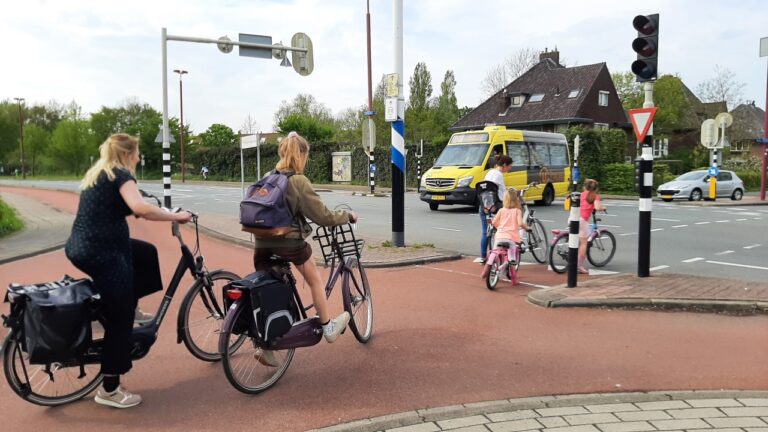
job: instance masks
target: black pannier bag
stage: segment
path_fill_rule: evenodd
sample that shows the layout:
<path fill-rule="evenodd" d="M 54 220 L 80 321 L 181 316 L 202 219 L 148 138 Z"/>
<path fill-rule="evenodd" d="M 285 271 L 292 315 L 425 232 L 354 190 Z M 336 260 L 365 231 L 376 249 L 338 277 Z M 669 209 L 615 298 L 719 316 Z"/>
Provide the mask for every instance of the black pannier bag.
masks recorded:
<path fill-rule="evenodd" d="M 92 337 L 91 324 L 92 302 L 99 298 L 91 279 L 74 279 L 66 275 L 62 280 L 51 283 L 10 287 L 9 294 L 21 294 L 24 302 L 24 317 L 23 322 L 24 342 L 31 364 L 47 364 L 55 362 L 67 362 L 80 358 L 90 345 Z"/>
<path fill-rule="evenodd" d="M 292 289 L 280 276 L 268 271 L 257 271 L 240 280 L 234 281 L 227 285 L 227 289 L 241 289 L 250 303 L 252 314 L 240 314 L 241 321 L 234 325 L 235 333 L 248 333 L 254 337 L 258 337 L 269 344 L 289 331 L 295 320 L 296 315 Z"/>

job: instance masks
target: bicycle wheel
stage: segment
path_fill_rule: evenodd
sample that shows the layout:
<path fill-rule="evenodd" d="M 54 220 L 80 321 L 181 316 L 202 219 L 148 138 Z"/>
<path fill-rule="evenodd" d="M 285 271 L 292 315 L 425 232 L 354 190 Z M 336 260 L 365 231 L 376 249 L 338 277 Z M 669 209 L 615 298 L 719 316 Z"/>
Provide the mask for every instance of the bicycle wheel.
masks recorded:
<path fill-rule="evenodd" d="M 16 334 L 10 334 L 5 340 L 2 347 L 3 357 L 3 367 L 6 379 L 12 390 L 23 399 L 32 403 L 45 406 L 58 406 L 79 400 L 94 390 L 102 382 L 103 376 L 100 372 L 100 364 L 84 364 L 84 377 L 81 373 L 79 362 L 74 361 L 70 363 L 53 363 L 50 367 L 50 375 L 45 369 L 45 365 L 30 364 L 27 353 L 22 350 L 22 345 Z"/>
<path fill-rule="evenodd" d="M 347 267 L 351 272 L 344 272 L 344 281 L 342 287 L 342 291 L 344 308 L 351 316 L 349 326 L 356 338 L 361 343 L 367 343 L 370 339 L 372 335 L 373 313 L 372 300 L 370 286 L 362 264 L 356 257 L 351 257 L 347 259 Z"/>
<path fill-rule="evenodd" d="M 190 353 L 201 360 L 212 362 L 219 361 L 221 356 L 218 350 L 218 340 L 226 313 L 223 288 L 229 282 L 240 279 L 236 274 L 221 270 L 209 273 L 210 285 L 205 278 L 197 279 L 185 295 L 178 315 L 178 325 L 180 336 Z"/>
<path fill-rule="evenodd" d="M 226 320 L 220 337 L 225 339 L 230 349 L 221 356 L 223 368 L 227 379 L 238 391 L 248 394 L 257 394 L 266 390 L 275 384 L 283 376 L 291 362 L 296 349 L 270 351 L 274 356 L 275 366 L 268 366 L 262 363 L 265 350 L 259 347 L 255 338 L 249 338 L 241 343 L 243 335 L 233 334 L 232 330 L 239 319 L 241 314 L 250 312 L 243 307 L 243 303 L 238 302 L 227 314 Z"/>
<path fill-rule="evenodd" d="M 532 219 L 532 223 L 530 226 L 531 230 L 528 234 L 528 245 L 531 253 L 536 261 L 543 264 L 547 262 L 548 242 L 547 235 L 543 225 L 538 219 Z"/>
<path fill-rule="evenodd" d="M 551 269 L 555 272 L 562 274 L 567 270 L 569 249 L 568 240 L 568 234 L 558 237 L 554 245 L 549 250 L 549 261 Z"/>
<path fill-rule="evenodd" d="M 596 267 L 601 267 L 606 265 L 614 257 L 616 246 L 615 236 L 610 232 L 606 231 L 602 231 L 597 234 L 588 247 L 587 252 L 587 258 L 592 265 Z"/>
<path fill-rule="evenodd" d="M 486 287 L 490 290 L 495 290 L 495 289 L 501 276 L 501 272 L 499 270 L 500 265 L 498 259 L 495 259 L 489 266 L 488 272 L 485 279 L 486 283 Z"/>

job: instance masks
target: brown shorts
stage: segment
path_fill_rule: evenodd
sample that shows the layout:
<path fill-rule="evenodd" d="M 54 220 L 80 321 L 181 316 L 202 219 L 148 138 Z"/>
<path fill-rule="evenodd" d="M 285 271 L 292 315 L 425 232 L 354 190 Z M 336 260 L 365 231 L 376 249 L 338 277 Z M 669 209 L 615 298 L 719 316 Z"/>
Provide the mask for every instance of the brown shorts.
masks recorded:
<path fill-rule="evenodd" d="M 258 248 L 254 249 L 254 257 L 253 255 L 254 267 L 257 270 L 261 270 L 269 266 L 269 261 L 272 256 L 276 255 L 287 261 L 297 265 L 302 265 L 312 256 L 312 248 L 308 243 L 304 242 L 303 246 L 291 247 L 274 247 Z"/>

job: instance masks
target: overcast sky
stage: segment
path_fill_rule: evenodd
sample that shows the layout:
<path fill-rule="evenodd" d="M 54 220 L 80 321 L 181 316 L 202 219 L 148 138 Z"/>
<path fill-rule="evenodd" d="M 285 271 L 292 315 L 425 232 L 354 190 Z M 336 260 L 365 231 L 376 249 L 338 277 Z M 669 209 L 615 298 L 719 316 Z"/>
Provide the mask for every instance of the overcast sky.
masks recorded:
<path fill-rule="evenodd" d="M 178 76 L 169 71 L 184 68 L 184 118 L 197 134 L 213 123 L 223 123 L 237 131 L 249 113 L 264 132 L 274 129 L 274 113 L 282 101 L 292 99 L 299 93 L 311 93 L 335 114 L 348 107 L 357 107 L 367 104 L 365 0 L 204 1 L 192 0 L 145 1 L 29 0 L 4 4 L 0 18 L 3 63 L 0 69 L 0 100 L 23 96 L 28 103 L 65 102 L 75 101 L 88 113 L 135 98 L 162 111 L 161 28 L 166 27 L 169 35 L 215 38 L 225 35 L 236 41 L 239 33 L 268 35 L 288 45 L 294 32 L 308 33 L 314 45 L 314 73 L 304 78 L 275 60 L 239 57 L 237 51 L 224 55 L 211 45 L 169 41 L 168 46 L 169 90 L 169 116 L 179 116 Z M 475 106 L 484 99 L 480 83 L 490 68 L 521 48 L 558 49 L 569 66 L 607 62 L 610 72 L 627 71 L 635 56 L 630 44 L 636 34 L 630 22 L 636 14 L 660 13 L 660 73 L 677 73 L 694 92 L 698 84 L 713 77 L 715 64 L 730 68 L 745 85 L 744 98 L 765 107 L 767 58 L 759 58 L 759 39 L 768 36 L 768 11 L 765 0 L 716 1 L 712 0 L 579 1 L 459 0 L 404 0 L 404 80 L 406 84 L 417 62 L 425 62 L 433 77 L 434 96 L 439 95 L 439 85 L 448 68 L 456 73 L 458 106 Z M 386 73 L 394 72 L 392 1 L 371 0 L 373 86 Z"/>

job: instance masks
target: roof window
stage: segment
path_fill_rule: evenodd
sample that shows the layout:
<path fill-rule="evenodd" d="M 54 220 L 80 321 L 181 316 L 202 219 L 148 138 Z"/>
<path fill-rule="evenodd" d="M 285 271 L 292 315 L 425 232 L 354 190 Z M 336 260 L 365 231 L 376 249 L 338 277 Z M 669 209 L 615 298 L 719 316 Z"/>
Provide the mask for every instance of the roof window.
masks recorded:
<path fill-rule="evenodd" d="M 568 98 L 575 98 L 579 96 L 581 91 L 580 89 L 574 89 L 573 91 L 572 89 L 568 95 Z"/>
<path fill-rule="evenodd" d="M 529 102 L 541 102 L 543 99 L 545 95 L 544 93 L 537 93 L 539 94 L 534 94 L 529 98 Z"/>

